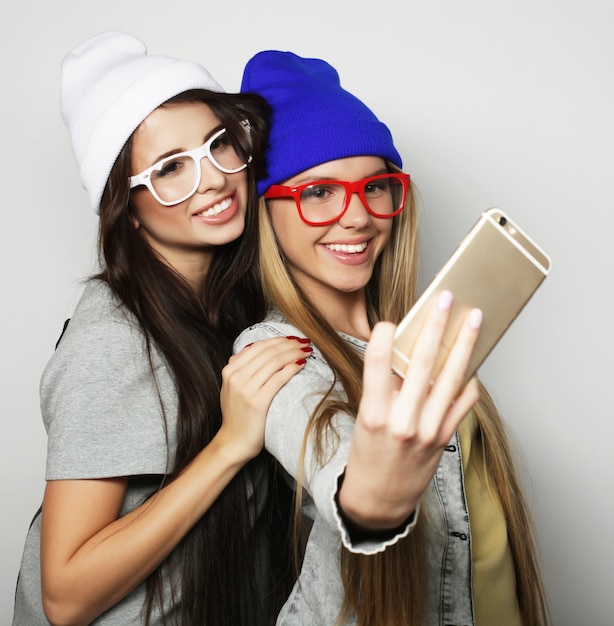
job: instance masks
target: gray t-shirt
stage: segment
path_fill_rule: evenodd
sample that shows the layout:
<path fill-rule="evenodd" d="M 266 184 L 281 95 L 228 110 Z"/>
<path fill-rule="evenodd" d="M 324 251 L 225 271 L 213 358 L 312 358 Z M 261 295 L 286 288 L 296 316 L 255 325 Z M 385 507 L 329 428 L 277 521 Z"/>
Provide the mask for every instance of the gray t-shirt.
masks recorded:
<path fill-rule="evenodd" d="M 172 375 L 160 353 L 152 345 L 152 356 L 156 382 L 152 377 L 144 337 L 132 315 L 121 306 L 105 283 L 93 279 L 87 285 L 61 341 L 43 373 L 40 386 L 41 410 L 48 437 L 46 480 L 95 479 L 123 476 L 130 477 L 120 515 L 124 515 L 135 508 L 159 486 L 163 474 L 173 466 L 176 443 L 177 395 Z M 48 625 L 42 609 L 40 577 L 40 515 L 36 515 L 28 533 L 18 580 L 13 626 Z M 144 583 L 92 623 L 98 626 L 123 626 L 140 623 L 145 591 Z M 160 617 L 154 615 L 153 625 L 161 623 Z M 161 403 L 166 417 L 165 423 Z"/>

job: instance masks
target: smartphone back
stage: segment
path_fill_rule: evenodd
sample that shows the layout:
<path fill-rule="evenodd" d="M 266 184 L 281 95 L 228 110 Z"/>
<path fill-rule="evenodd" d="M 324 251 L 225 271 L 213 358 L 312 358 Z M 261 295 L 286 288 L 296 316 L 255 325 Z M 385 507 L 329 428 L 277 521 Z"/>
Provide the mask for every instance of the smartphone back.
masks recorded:
<path fill-rule="evenodd" d="M 404 376 L 410 361 L 410 356 L 427 315 L 441 291 L 450 290 L 455 296 L 449 323 L 445 333 L 433 376 L 437 376 L 446 359 L 466 315 L 472 308 L 480 308 L 484 315 L 479 337 L 470 362 L 465 380 L 469 380 L 548 274 L 550 267 L 550 260 L 546 253 L 500 209 L 493 208 L 484 213 L 400 324 L 396 332 L 392 367 L 397 374 Z"/>

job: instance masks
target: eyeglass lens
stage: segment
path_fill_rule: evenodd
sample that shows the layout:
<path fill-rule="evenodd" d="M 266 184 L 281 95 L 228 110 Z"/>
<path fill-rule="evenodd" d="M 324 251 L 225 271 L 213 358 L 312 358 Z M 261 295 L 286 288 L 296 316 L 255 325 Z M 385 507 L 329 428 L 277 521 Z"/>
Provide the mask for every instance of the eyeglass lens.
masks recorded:
<path fill-rule="evenodd" d="M 347 186 L 332 182 L 322 182 L 310 185 L 301 191 L 299 198 L 301 212 L 306 220 L 313 223 L 327 222 L 336 219 L 341 216 L 346 205 Z M 404 202 L 404 186 L 401 180 L 391 175 L 366 179 L 360 182 L 359 195 L 374 216 L 387 217 L 401 208 Z"/>
<path fill-rule="evenodd" d="M 245 165 L 245 161 L 236 151 L 226 131 L 212 142 L 208 147 L 206 142 L 199 150 L 195 150 L 185 154 L 172 156 L 159 162 L 158 166 L 152 174 L 150 178 L 153 188 L 163 202 L 174 202 L 192 193 L 198 186 L 200 182 L 201 171 L 200 162 L 202 158 L 207 157 L 215 167 L 224 172 L 229 173 L 242 169 Z"/>

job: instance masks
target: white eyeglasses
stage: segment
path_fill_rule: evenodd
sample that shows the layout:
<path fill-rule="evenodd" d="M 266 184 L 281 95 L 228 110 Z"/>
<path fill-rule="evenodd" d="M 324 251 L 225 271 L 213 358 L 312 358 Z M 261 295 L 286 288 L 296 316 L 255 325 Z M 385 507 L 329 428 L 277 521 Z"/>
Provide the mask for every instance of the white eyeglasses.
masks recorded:
<path fill-rule="evenodd" d="M 180 203 L 194 194 L 200 183 L 202 174 L 201 160 L 206 157 L 218 169 L 227 174 L 237 173 L 246 168 L 251 156 L 246 162 L 236 151 L 225 128 L 217 132 L 200 147 L 192 150 L 176 154 L 161 160 L 139 174 L 130 177 L 130 190 L 141 185 L 145 185 L 159 203 L 165 206 L 170 206 Z"/>

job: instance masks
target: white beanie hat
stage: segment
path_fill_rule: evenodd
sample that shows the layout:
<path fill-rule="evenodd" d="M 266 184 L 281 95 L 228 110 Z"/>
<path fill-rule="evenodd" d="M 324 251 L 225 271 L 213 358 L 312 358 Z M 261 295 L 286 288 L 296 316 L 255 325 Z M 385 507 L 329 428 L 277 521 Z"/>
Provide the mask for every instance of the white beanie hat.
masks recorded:
<path fill-rule="evenodd" d="M 94 36 L 77 46 L 63 59 L 61 82 L 61 114 L 69 132 L 74 154 L 78 164 L 82 183 L 89 194 L 94 211 L 98 214 L 101 197 L 113 165 L 125 143 L 133 132 L 150 113 L 165 101 L 182 92 L 198 88 L 218 92 L 225 92 L 204 67 L 194 62 L 163 56 L 148 56 L 145 44 L 137 38 L 127 33 L 112 31 Z"/>

